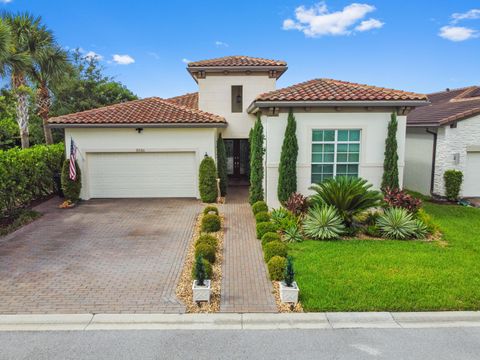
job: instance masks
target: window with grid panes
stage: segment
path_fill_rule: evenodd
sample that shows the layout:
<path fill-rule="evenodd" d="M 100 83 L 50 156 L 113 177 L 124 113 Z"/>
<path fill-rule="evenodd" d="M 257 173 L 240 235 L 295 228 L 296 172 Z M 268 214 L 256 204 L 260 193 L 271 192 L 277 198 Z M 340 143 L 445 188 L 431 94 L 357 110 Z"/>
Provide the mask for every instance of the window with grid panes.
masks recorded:
<path fill-rule="evenodd" d="M 358 177 L 360 153 L 360 130 L 340 129 L 342 130 L 312 130 L 312 152 L 311 179 L 312 183 L 319 183 L 326 179 L 339 176 Z"/>

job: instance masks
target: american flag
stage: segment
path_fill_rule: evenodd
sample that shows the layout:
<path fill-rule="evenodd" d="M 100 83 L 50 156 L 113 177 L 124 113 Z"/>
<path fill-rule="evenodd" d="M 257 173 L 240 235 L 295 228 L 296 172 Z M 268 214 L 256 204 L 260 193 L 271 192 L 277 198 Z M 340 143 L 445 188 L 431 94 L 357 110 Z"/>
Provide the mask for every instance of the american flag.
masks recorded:
<path fill-rule="evenodd" d="M 76 162 L 76 151 L 77 149 L 74 143 L 73 139 L 71 139 L 70 156 L 69 172 L 69 176 L 70 180 L 75 181 L 77 176 L 76 171 L 75 160 Z"/>

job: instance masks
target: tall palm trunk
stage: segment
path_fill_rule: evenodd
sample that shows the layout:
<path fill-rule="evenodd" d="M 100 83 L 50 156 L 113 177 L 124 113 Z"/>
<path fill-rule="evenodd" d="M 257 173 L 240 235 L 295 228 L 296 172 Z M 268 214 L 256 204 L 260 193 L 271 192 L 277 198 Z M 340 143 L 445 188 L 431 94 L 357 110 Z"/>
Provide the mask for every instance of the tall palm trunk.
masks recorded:
<path fill-rule="evenodd" d="M 38 90 L 37 97 L 38 110 L 38 114 L 42 120 L 44 133 L 45 141 L 47 145 L 53 144 L 52 130 L 48 127 L 48 123 L 50 104 L 50 94 L 46 83 L 42 82 Z"/>
<path fill-rule="evenodd" d="M 26 78 L 25 78 L 24 74 L 14 74 L 12 81 L 15 94 L 17 102 L 16 107 L 17 122 L 19 127 L 20 132 L 21 144 L 22 148 L 29 148 L 29 131 L 28 127 L 29 119 L 29 102 L 28 93 L 22 88 L 27 86 Z"/>

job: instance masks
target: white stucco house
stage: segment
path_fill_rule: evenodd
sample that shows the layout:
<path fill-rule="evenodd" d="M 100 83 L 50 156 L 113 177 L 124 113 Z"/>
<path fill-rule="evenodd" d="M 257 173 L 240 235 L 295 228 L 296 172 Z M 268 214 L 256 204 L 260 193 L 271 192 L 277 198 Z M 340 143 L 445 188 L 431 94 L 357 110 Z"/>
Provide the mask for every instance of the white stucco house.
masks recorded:
<path fill-rule="evenodd" d="M 205 154 L 215 156 L 217 135 L 221 132 L 226 144 L 229 176 L 236 179 L 248 179 L 249 167 L 248 136 L 256 118 L 260 116 L 265 131 L 265 176 L 264 187 L 267 203 L 275 208 L 278 204 L 277 195 L 278 167 L 288 112 L 291 108 L 296 118 L 299 148 L 298 163 L 298 191 L 308 194 L 310 185 L 329 177 L 344 175 L 364 177 L 376 187 L 380 186 L 383 169 L 384 149 L 388 123 L 393 110 L 398 114 L 398 146 L 400 179 L 403 178 L 407 115 L 413 108 L 429 103 L 425 95 L 329 79 L 316 79 L 276 90 L 276 80 L 288 70 L 286 62 L 243 56 L 229 56 L 221 58 L 188 63 L 187 70 L 198 85 L 198 92 L 167 99 L 149 98 L 119 104 L 50 119 L 50 126 L 64 128 L 67 156 L 72 138 L 80 151 L 78 159 L 82 174 L 83 185 L 81 195 L 82 199 L 118 197 L 198 197 L 198 166 Z"/>
<path fill-rule="evenodd" d="M 427 95 L 431 103 L 427 106 L 416 109 L 408 115 L 407 124 L 406 152 L 404 186 L 409 189 L 425 194 L 444 196 L 445 192 L 443 175 L 446 170 L 454 169 L 462 171 L 465 176 L 460 195 L 464 197 L 480 197 L 480 86 L 474 86 L 470 87 L 444 91 Z"/>

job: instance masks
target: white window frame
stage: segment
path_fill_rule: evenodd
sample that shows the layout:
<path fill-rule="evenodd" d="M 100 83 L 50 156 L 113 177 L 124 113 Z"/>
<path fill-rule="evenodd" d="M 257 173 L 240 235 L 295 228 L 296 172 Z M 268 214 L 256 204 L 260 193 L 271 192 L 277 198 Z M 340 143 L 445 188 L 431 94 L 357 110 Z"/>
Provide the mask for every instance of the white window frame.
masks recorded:
<path fill-rule="evenodd" d="M 313 184 L 313 165 L 333 165 L 333 178 L 337 177 L 337 165 L 358 165 L 357 177 L 359 177 L 360 167 L 361 145 L 362 133 L 362 129 L 354 128 L 340 128 L 336 129 L 326 128 L 315 128 L 311 130 L 310 161 L 310 180 Z M 359 151 L 358 152 L 358 162 L 337 162 L 338 146 L 340 144 L 358 144 Z M 316 144 L 333 144 L 334 146 L 333 158 L 333 162 L 313 162 L 313 145 Z M 338 131 L 359 131 L 359 141 L 338 141 Z M 334 141 L 313 141 L 313 135 L 314 131 L 334 131 Z"/>

